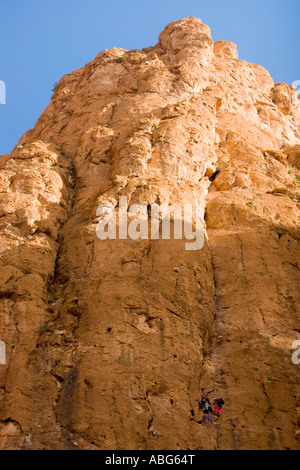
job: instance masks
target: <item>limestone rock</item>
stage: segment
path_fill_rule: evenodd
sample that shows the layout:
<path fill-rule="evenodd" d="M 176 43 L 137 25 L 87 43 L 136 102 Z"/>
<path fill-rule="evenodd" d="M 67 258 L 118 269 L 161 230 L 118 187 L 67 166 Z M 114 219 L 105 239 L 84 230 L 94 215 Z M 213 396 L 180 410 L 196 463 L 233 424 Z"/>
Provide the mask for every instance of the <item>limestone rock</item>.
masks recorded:
<path fill-rule="evenodd" d="M 0 449 L 299 449 L 299 366 L 292 363 L 292 343 L 299 341 L 300 269 L 299 195 L 300 113 L 294 90 L 286 84 L 275 84 L 265 68 L 238 60 L 236 45 L 225 41 L 212 42 L 210 28 L 195 18 L 186 18 L 166 26 L 155 47 L 129 51 L 115 48 L 99 53 L 94 60 L 59 80 L 49 105 L 32 129 L 25 134 L 11 154 L 0 158 L 0 339 L 6 343 L 6 365 L 0 365 Z M 148 210 L 151 205 L 198 204 L 204 220 L 204 245 L 200 251 L 188 251 L 181 239 L 99 239 L 96 232 L 98 221 L 109 211 L 120 213 L 119 196 L 127 197 L 128 218 L 135 219 L 129 206 L 142 203 Z M 226 399 L 221 418 L 210 431 L 202 425 L 197 400 L 206 393 Z"/>
<path fill-rule="evenodd" d="M 216 55 L 225 58 L 238 59 L 238 52 L 236 44 L 233 43 L 228 41 L 216 41 L 214 44 L 214 48 L 213 48 L 215 56 Z"/>

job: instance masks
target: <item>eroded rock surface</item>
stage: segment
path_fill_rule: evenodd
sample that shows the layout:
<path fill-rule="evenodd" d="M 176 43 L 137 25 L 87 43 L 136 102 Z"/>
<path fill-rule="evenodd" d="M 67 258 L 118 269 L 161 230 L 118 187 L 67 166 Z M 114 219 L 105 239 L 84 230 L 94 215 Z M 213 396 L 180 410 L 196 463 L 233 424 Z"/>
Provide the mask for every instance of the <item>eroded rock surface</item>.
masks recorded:
<path fill-rule="evenodd" d="M 49 105 L 34 127 L 23 136 L 11 154 L 1 156 L 0 179 L 0 338 L 7 346 L 7 365 L 0 365 L 0 449 L 299 449 L 300 411 L 299 367 L 291 362 L 292 343 L 299 339 L 300 268 L 299 195 L 300 104 L 294 89 L 285 84 L 275 84 L 265 68 L 238 60 L 237 46 L 227 41 L 212 41 L 209 27 L 193 17 L 169 24 L 160 35 L 158 45 L 141 50 L 111 49 L 100 53 L 94 61 L 60 79 Z M 200 251 L 186 251 L 184 240 L 99 240 L 96 235 L 98 205 L 107 202 L 118 209 L 119 196 L 127 196 L 128 204 L 203 204 L 205 208 L 206 234 L 204 246 Z M 226 402 L 222 417 L 211 430 L 200 424 L 201 416 L 196 402 L 202 394 L 222 395 Z"/>

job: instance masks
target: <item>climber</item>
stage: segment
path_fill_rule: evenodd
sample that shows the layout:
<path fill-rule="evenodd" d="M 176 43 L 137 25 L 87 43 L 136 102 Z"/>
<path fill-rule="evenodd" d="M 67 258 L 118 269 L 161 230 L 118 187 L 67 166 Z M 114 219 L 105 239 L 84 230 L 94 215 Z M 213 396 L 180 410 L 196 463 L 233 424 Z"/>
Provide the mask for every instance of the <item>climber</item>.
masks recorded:
<path fill-rule="evenodd" d="M 199 402 L 199 410 L 200 408 L 203 412 L 202 424 L 206 422 L 206 415 L 207 415 L 210 427 L 213 423 L 212 413 L 212 409 L 211 404 L 209 397 L 204 397 L 206 398 L 202 398 Z"/>
<path fill-rule="evenodd" d="M 220 417 L 222 408 L 225 403 L 223 399 L 223 398 L 219 397 L 221 398 L 216 398 L 214 399 L 215 409 L 215 414 L 219 417 Z"/>

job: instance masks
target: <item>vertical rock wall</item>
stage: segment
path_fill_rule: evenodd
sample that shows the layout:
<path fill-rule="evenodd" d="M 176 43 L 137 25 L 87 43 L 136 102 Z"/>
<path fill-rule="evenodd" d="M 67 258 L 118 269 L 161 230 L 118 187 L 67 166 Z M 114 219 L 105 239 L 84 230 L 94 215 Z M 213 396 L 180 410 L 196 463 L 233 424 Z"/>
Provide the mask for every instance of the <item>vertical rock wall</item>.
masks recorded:
<path fill-rule="evenodd" d="M 103 52 L 83 68 L 63 77 L 56 87 L 51 102 L 33 129 L 25 134 L 11 155 L 1 156 L 0 181 L 0 224 L 1 248 L 0 337 L 7 345 L 7 365 L 0 367 L 0 448 L 65 449 L 219 449 L 299 448 L 299 367 L 291 362 L 293 340 L 299 339 L 299 105 L 293 89 L 285 84 L 275 85 L 265 68 L 238 60 L 237 46 L 224 40 L 213 43 L 209 28 L 193 17 L 169 24 L 160 35 L 158 45 L 141 50 L 111 49 Z M 96 207 L 107 202 L 118 211 L 119 196 L 126 196 L 129 204 L 197 204 L 205 207 L 206 233 L 204 247 L 198 251 L 186 251 L 185 240 L 98 240 Z M 203 392 L 223 396 L 226 402 L 221 420 L 210 430 L 201 425 L 197 402 Z"/>

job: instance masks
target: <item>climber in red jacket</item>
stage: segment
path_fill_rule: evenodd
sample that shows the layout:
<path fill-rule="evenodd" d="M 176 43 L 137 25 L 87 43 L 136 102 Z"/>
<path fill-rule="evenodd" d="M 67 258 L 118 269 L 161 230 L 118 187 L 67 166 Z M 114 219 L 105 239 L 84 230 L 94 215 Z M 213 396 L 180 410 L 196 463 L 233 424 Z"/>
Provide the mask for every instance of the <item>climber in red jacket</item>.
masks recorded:
<path fill-rule="evenodd" d="M 219 417 L 220 417 L 222 408 L 225 403 L 223 399 L 224 398 L 216 398 L 214 399 L 215 409 L 215 414 Z"/>

